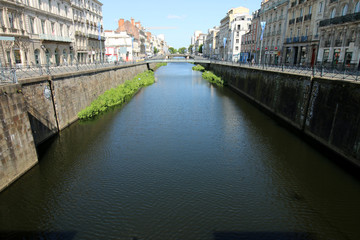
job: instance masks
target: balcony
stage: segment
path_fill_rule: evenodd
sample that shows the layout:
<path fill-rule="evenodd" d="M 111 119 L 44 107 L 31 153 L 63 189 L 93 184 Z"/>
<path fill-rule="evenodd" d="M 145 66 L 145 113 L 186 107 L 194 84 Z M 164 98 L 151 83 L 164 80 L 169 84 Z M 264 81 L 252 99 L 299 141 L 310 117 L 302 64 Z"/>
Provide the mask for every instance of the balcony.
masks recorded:
<path fill-rule="evenodd" d="M 292 38 L 286 38 L 286 43 L 291 43 L 292 42 Z"/>
<path fill-rule="evenodd" d="M 297 6 L 296 5 L 296 1 L 292 2 L 291 3 L 291 7 Z"/>
<path fill-rule="evenodd" d="M 312 14 L 307 14 L 309 15 L 305 15 L 304 20 L 305 21 L 311 20 Z"/>
<path fill-rule="evenodd" d="M 88 38 L 92 39 L 99 40 L 99 36 L 95 34 L 88 34 Z M 105 40 L 106 39 L 102 36 L 101 35 L 101 40 Z"/>
<path fill-rule="evenodd" d="M 330 25 L 334 25 L 341 24 L 349 22 L 353 22 L 358 21 L 360 20 L 360 13 L 354 13 L 352 14 L 348 14 L 344 16 L 334 17 L 336 18 L 322 20 L 319 25 L 320 27 L 324 27 Z"/>
<path fill-rule="evenodd" d="M 301 17 L 296 18 L 296 23 L 302 22 L 303 20 L 303 16 L 299 16 Z"/>
<path fill-rule="evenodd" d="M 336 40 L 335 43 L 335 47 L 341 47 L 342 45 L 342 40 Z"/>
<path fill-rule="evenodd" d="M 302 36 L 300 40 L 302 41 L 300 42 L 307 42 L 308 40 L 308 36 Z"/>
<path fill-rule="evenodd" d="M 298 37 L 294 37 L 293 40 L 294 43 L 300 42 L 299 41 L 300 38 Z"/>
<path fill-rule="evenodd" d="M 72 42 L 71 38 L 70 37 L 66 37 L 54 35 L 40 34 L 39 33 L 39 38 L 42 40 L 54 41 L 61 42 Z"/>
<path fill-rule="evenodd" d="M 295 23 L 295 19 L 291 19 L 290 21 L 289 19 L 289 25 L 290 25 Z"/>

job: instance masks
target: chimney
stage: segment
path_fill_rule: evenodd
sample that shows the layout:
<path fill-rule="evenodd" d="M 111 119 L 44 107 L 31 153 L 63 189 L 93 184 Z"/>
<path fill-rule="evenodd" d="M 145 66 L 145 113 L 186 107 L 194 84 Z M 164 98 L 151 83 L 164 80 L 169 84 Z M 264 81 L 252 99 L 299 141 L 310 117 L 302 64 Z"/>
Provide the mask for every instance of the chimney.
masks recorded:
<path fill-rule="evenodd" d="M 119 27 L 123 26 L 124 24 L 124 19 L 120 19 L 118 22 Z"/>
<path fill-rule="evenodd" d="M 134 27 L 135 25 L 134 20 L 135 19 L 131 18 L 131 23 Z"/>

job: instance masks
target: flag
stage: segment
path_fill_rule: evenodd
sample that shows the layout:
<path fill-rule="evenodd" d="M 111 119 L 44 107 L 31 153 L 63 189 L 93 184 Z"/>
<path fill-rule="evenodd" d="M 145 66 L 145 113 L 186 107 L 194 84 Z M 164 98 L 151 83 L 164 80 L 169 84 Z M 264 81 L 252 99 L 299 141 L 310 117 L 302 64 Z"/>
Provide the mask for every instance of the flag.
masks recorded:
<path fill-rule="evenodd" d="M 261 22 L 261 30 L 262 28 L 260 40 L 263 40 L 263 35 L 266 24 L 266 22 Z"/>

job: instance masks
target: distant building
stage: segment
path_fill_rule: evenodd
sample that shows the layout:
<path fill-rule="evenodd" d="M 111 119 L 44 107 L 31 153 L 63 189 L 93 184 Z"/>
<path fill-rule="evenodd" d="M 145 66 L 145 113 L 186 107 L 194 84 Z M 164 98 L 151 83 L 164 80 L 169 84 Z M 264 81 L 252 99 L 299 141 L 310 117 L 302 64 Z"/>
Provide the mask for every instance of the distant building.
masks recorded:
<path fill-rule="evenodd" d="M 257 60 L 257 47 L 258 37 L 260 25 L 260 19 L 259 10 L 253 12 L 252 17 L 251 24 L 249 28 L 249 32 L 243 35 L 242 40 L 240 58 L 240 62 L 254 61 L 255 63 Z"/>
<path fill-rule="evenodd" d="M 131 61 L 133 60 L 132 51 L 132 41 L 131 36 L 127 35 L 126 32 L 105 31 L 105 35 L 106 39 L 105 43 L 106 49 L 106 62 L 125 61 Z"/>

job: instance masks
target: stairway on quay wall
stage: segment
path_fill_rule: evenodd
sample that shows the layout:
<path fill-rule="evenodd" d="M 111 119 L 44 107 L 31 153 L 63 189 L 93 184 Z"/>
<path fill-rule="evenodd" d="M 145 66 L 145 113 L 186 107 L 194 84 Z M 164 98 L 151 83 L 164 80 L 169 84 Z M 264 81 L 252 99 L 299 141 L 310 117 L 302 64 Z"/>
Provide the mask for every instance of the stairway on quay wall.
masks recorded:
<path fill-rule="evenodd" d="M 0 85 L 0 192 L 38 163 L 36 147 L 65 128 L 78 119 L 77 115 L 79 111 L 90 105 L 90 103 L 107 90 L 117 86 L 132 78 L 138 74 L 145 71 L 149 68 L 154 69 L 156 64 L 139 63 L 122 66 L 116 66 L 98 69 L 56 75 L 54 76 L 43 76 L 20 80 L 18 84 Z"/>

